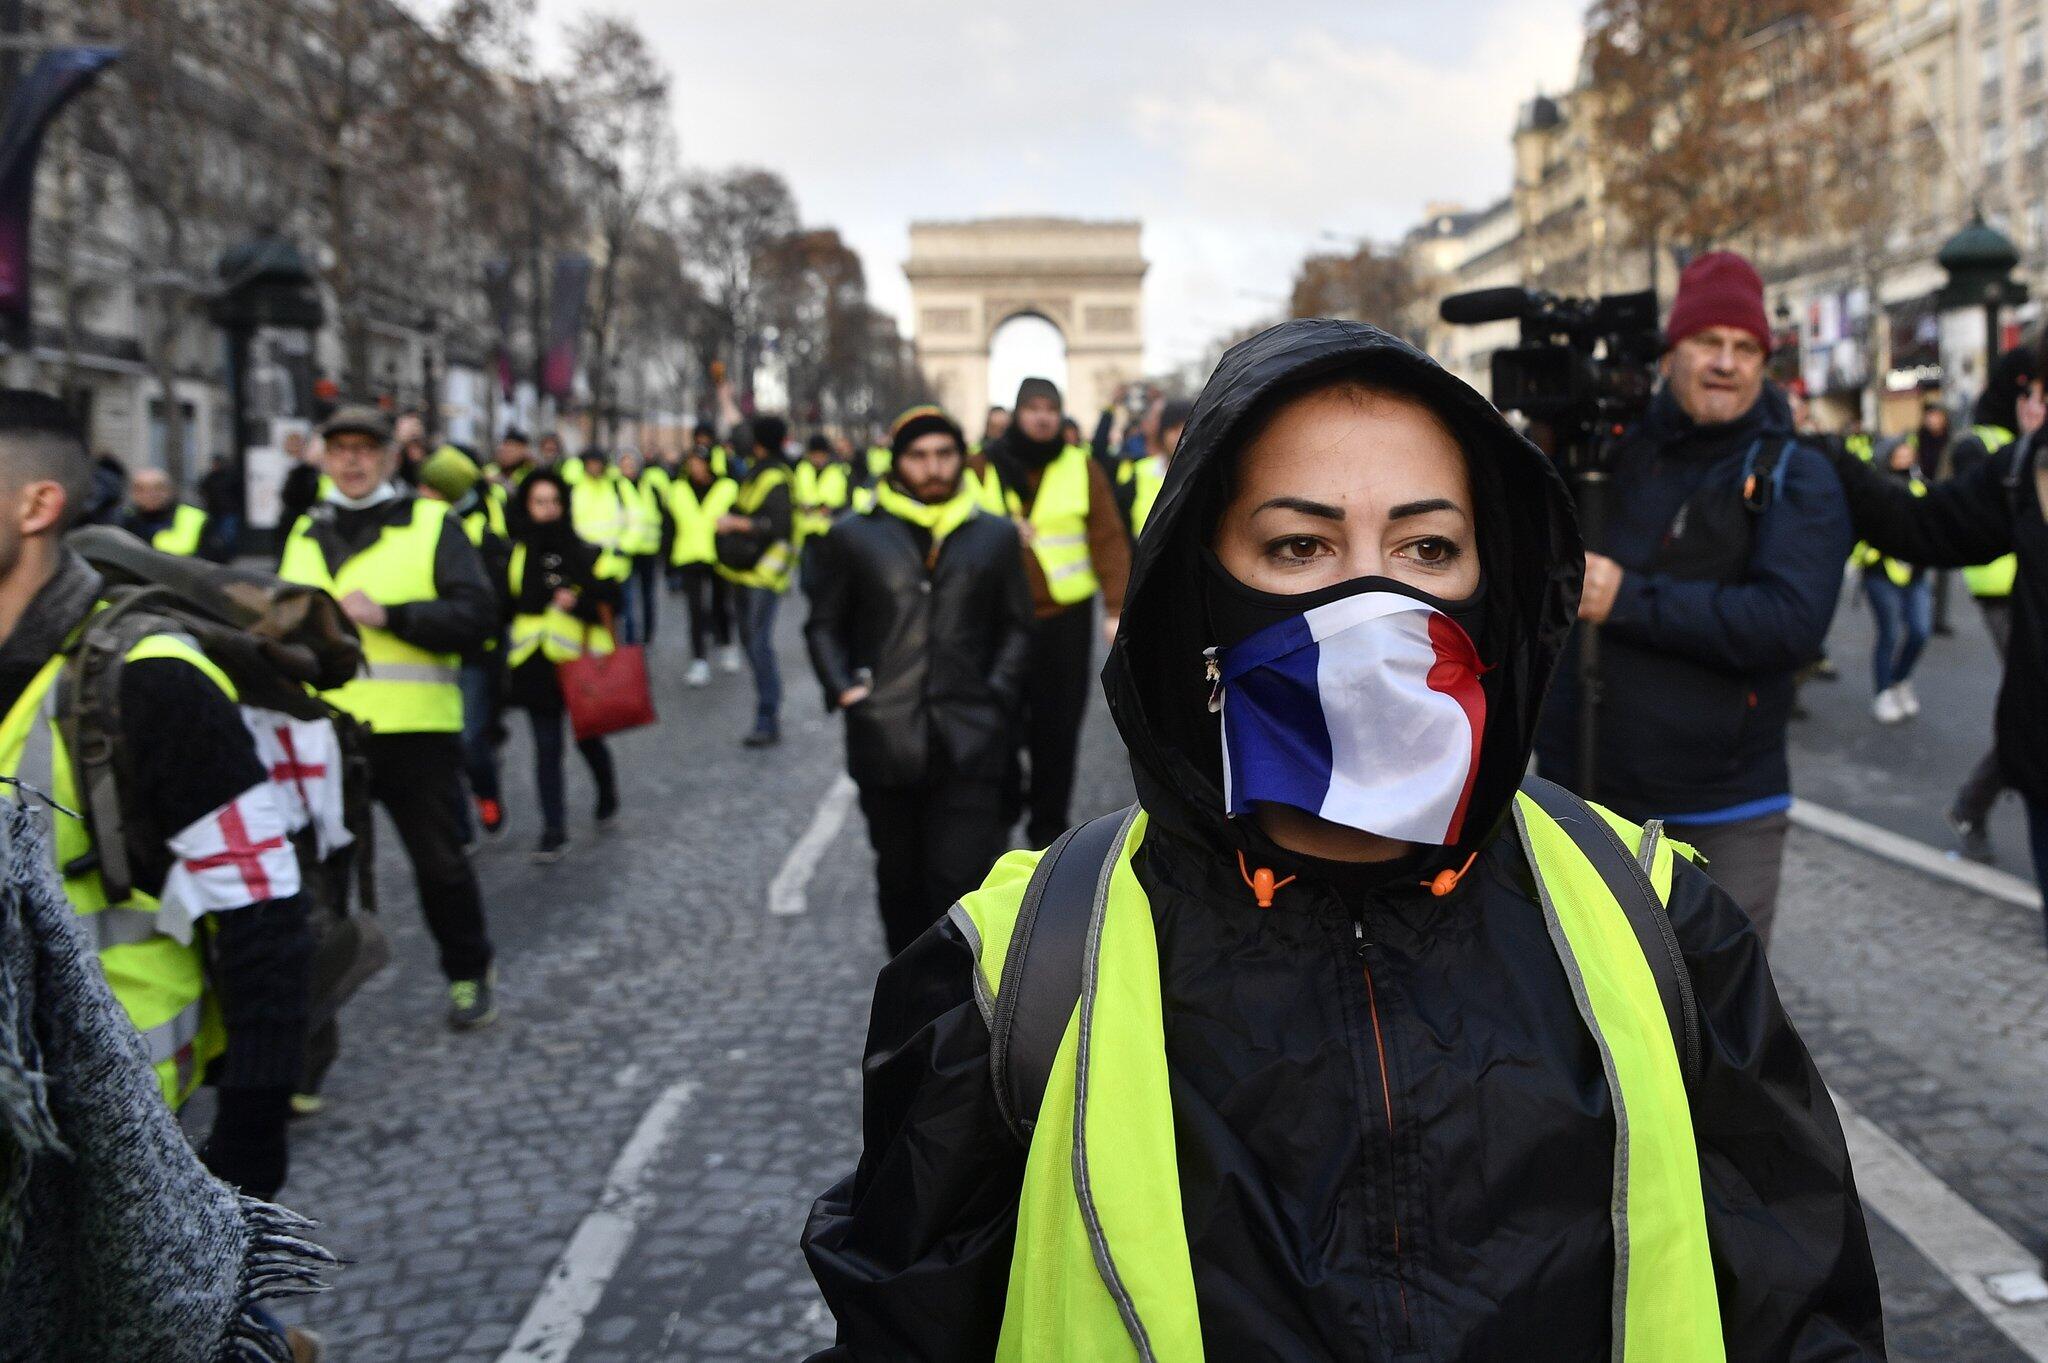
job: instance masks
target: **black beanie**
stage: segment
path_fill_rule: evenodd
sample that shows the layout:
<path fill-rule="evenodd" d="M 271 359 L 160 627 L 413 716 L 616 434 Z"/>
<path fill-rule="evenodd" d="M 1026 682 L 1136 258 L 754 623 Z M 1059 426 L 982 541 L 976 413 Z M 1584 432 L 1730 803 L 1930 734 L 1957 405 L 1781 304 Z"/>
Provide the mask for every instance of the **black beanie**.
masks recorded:
<path fill-rule="evenodd" d="M 1017 409 L 1021 409 L 1027 400 L 1039 397 L 1050 398 L 1055 405 L 1064 411 L 1063 397 L 1058 386 L 1048 379 L 1037 377 L 1032 377 L 1022 380 L 1014 404 Z"/>
<path fill-rule="evenodd" d="M 964 453 L 966 446 L 964 430 L 938 407 L 933 405 L 920 405 L 908 409 L 897 418 L 891 430 L 891 454 L 899 456 L 917 439 L 927 434 L 942 433 L 951 437 L 959 449 Z"/>

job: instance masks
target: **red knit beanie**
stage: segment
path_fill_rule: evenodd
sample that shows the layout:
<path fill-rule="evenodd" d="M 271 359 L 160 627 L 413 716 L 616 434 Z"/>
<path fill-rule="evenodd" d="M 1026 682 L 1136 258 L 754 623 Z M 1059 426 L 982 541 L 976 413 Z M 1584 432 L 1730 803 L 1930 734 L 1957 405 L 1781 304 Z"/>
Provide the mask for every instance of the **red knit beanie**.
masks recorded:
<path fill-rule="evenodd" d="M 1764 305 L 1764 282 L 1749 261 L 1734 252 L 1709 252 L 1692 261 L 1683 271 L 1666 329 L 1666 349 L 1674 347 L 1685 339 L 1711 327 L 1724 326 L 1751 332 L 1767 352 L 1773 343 Z"/>

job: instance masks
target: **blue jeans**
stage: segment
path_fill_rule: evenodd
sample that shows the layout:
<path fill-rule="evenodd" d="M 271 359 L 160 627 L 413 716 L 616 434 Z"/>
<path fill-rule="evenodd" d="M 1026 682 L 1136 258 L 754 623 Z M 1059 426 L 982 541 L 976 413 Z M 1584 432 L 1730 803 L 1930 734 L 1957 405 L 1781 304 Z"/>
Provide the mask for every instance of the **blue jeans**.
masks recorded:
<path fill-rule="evenodd" d="M 497 718 L 498 664 L 495 656 L 486 660 L 464 661 L 459 668 L 458 682 L 463 704 L 462 742 L 465 768 L 472 794 L 480 799 L 497 801 L 501 794 L 497 757 L 492 738 L 492 729 Z"/>
<path fill-rule="evenodd" d="M 1879 693 L 1898 683 L 1908 680 L 1932 630 L 1932 578 L 1923 572 L 1903 588 L 1893 583 L 1881 568 L 1869 568 L 1863 574 L 1863 588 L 1871 606 L 1876 633 L 1873 661 L 1873 690 Z"/>
<path fill-rule="evenodd" d="M 741 586 L 734 589 L 736 614 L 741 641 L 753 675 L 757 697 L 756 732 L 770 733 L 778 731 L 782 690 L 774 644 L 774 628 L 781 595 L 767 588 Z"/>

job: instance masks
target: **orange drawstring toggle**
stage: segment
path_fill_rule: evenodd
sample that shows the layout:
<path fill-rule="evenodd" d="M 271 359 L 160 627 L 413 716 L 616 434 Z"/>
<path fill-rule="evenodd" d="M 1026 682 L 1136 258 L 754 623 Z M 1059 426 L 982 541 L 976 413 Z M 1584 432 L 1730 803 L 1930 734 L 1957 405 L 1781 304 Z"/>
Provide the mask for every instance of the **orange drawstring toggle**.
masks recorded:
<path fill-rule="evenodd" d="M 1297 877 L 1293 875 L 1276 882 L 1274 871 L 1263 866 L 1253 871 L 1248 868 L 1243 851 L 1239 850 L 1237 854 L 1241 875 L 1252 891 L 1258 907 L 1265 908 L 1272 907 L 1274 897 L 1278 890 L 1293 882 Z"/>
<path fill-rule="evenodd" d="M 1423 882 L 1424 887 L 1430 890 L 1432 895 L 1439 898 L 1447 896 L 1455 889 L 1464 875 L 1472 866 L 1477 854 L 1476 849 L 1467 859 L 1464 865 L 1455 870 L 1448 868 L 1441 870 L 1429 882 Z"/>

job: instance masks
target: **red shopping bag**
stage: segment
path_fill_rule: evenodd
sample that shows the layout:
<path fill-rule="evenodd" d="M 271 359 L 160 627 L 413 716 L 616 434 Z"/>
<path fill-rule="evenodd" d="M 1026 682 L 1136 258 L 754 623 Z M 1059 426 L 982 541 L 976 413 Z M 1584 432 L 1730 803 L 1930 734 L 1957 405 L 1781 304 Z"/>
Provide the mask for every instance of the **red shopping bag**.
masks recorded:
<path fill-rule="evenodd" d="M 595 738 L 657 723 L 642 645 L 619 645 L 609 654 L 590 653 L 587 649 L 581 656 L 557 663 L 558 675 L 576 741 Z"/>

